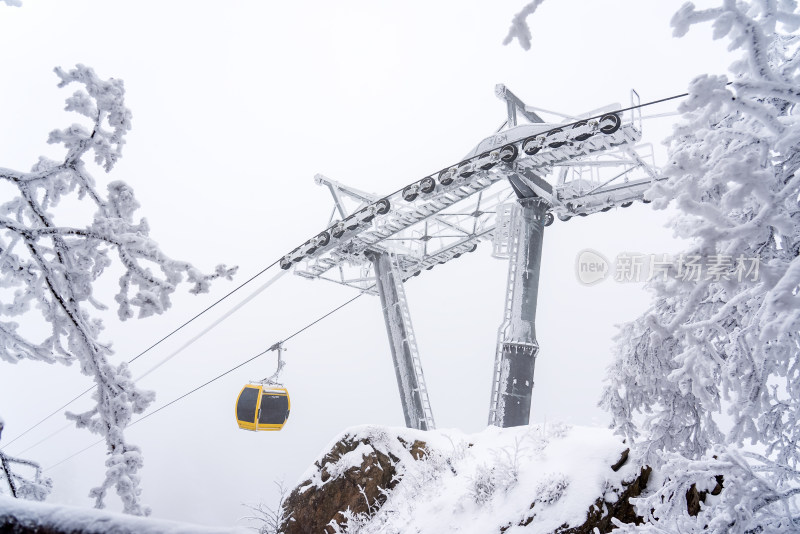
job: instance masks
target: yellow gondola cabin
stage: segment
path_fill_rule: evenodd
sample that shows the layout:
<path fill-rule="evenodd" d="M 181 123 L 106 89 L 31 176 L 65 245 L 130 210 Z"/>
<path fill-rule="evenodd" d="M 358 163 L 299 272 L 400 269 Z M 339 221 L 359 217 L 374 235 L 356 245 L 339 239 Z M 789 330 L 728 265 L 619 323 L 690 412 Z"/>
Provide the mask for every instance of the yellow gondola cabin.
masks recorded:
<path fill-rule="evenodd" d="M 236 417 L 239 428 L 254 431 L 277 431 L 281 430 L 289 416 L 290 408 L 290 402 L 288 390 L 282 387 L 257 384 L 248 384 L 241 390 L 236 403 Z"/>

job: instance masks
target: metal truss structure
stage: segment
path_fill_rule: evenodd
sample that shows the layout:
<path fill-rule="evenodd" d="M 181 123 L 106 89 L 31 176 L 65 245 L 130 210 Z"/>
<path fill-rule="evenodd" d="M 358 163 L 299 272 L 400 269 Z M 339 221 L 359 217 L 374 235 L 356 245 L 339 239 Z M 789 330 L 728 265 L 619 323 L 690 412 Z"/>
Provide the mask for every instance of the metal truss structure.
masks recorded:
<path fill-rule="evenodd" d="M 507 427 L 527 423 L 533 382 L 533 364 L 539 349 L 533 329 L 543 228 L 555 222 L 632 205 L 658 178 L 652 168 L 652 146 L 637 146 L 642 134 L 638 94 L 631 92 L 631 107 L 610 106 L 556 123 L 545 123 L 534 108 L 527 106 L 503 85 L 496 86 L 496 94 L 507 103 L 507 121 L 499 131 L 483 140 L 461 161 L 422 178 L 387 196 L 379 197 L 342 184 L 318 174 L 315 182 L 328 188 L 335 203 L 328 227 L 282 258 L 280 266 L 306 278 L 327 280 L 381 296 L 407 426 L 424 429 L 435 428 L 402 283 L 410 277 L 474 251 L 481 241 L 493 241 L 493 256 L 509 259 L 509 278 L 504 321 L 500 329 L 492 390 L 489 423 Z M 518 124 L 518 113 L 530 122 Z M 528 271 L 526 276 L 519 276 L 520 270 Z"/>

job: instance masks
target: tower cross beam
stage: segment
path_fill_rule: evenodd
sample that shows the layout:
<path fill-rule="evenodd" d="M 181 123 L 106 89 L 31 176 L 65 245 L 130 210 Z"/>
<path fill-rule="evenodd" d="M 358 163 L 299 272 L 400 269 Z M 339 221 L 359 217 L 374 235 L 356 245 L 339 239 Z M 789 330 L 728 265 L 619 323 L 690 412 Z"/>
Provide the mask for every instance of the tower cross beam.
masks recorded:
<path fill-rule="evenodd" d="M 506 101 L 508 114 L 508 126 L 511 127 L 517 126 L 517 111 L 521 112 L 524 117 L 529 121 L 533 123 L 544 123 L 545 121 L 537 114 L 528 108 L 522 100 L 513 93 L 503 84 L 498 84 L 495 88 L 495 93 L 497 97 Z"/>

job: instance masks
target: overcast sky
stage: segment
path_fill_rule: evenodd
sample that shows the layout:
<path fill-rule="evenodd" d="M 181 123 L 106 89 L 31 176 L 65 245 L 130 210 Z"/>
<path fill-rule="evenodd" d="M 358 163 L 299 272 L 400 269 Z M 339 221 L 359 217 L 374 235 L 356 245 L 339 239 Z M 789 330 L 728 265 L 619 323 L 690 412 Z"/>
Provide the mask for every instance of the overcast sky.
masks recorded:
<path fill-rule="evenodd" d="M 375 194 L 387 193 L 457 161 L 505 120 L 505 104 L 494 96 L 494 85 L 502 82 L 530 105 L 575 114 L 616 102 L 628 106 L 631 87 L 647 101 L 682 93 L 698 73 L 724 73 L 730 60 L 706 27 L 674 40 L 668 22 L 683 0 L 550 0 L 531 17 L 532 51 L 500 44 L 523 1 L 227 1 L 188 0 L 121 2 L 97 0 L 25 0 L 22 8 L 0 7 L 0 41 L 4 82 L 0 87 L 0 166 L 27 170 L 42 153 L 58 159 L 63 152 L 46 144 L 47 133 L 77 120 L 63 112 L 63 101 L 74 89 L 57 89 L 53 66 L 91 65 L 101 77 L 123 78 L 134 123 L 120 162 L 110 176 L 94 174 L 99 183 L 122 179 L 132 185 L 163 251 L 210 271 L 218 262 L 241 266 L 236 281 L 216 283 L 211 294 L 195 298 L 182 292 L 167 315 L 119 324 L 113 309 L 106 315 L 105 340 L 113 341 L 118 361 L 127 360 L 327 225 L 332 205 L 327 190 L 312 183 L 315 172 Z M 290 487 L 337 433 L 355 424 L 404 424 L 378 298 L 366 296 L 289 342 L 284 380 L 292 396 L 292 417 L 280 434 L 238 431 L 232 407 L 243 383 L 273 374 L 275 356 L 263 357 L 132 428 L 128 435 L 145 452 L 144 499 L 156 516 L 209 524 L 232 524 L 247 512 L 240 503 L 274 499 L 273 480 L 283 479 Z M 578 283 L 573 270 L 577 252 L 590 247 L 611 258 L 622 252 L 665 253 L 680 249 L 663 226 L 669 215 L 639 206 L 549 226 L 545 234 L 537 330 L 541 351 L 536 365 L 532 420 L 606 426 L 609 418 L 596 407 L 605 368 L 610 362 L 614 325 L 637 316 L 649 303 L 641 284 L 602 283 L 588 288 Z M 497 327 L 501 321 L 507 264 L 492 257 L 486 242 L 477 251 L 413 279 L 406 288 L 437 426 L 477 432 L 486 426 Z M 156 408 L 252 356 L 356 294 L 348 288 L 287 275 L 226 322 L 140 383 L 157 392 Z M 28 362 L 14 366 L 0 364 L 0 411 L 5 419 L 4 444 L 91 384 L 76 368 Z M 89 506 L 88 490 L 102 480 L 104 447 L 98 446 L 47 472 L 56 482 L 51 501 Z M 71 428 L 21 454 L 49 467 L 97 439 Z M 136 362 L 133 374 L 143 373 L 246 296 L 248 290 Z M 67 423 L 58 415 L 6 449 L 15 455 Z M 664 121 L 645 121 L 645 137 L 656 144 L 669 132 Z M 112 306 L 116 281 L 111 272 L 97 289 L 102 300 Z M 84 399 L 71 408 L 78 411 L 92 401 Z M 652 112 L 674 111 L 674 103 Z"/>

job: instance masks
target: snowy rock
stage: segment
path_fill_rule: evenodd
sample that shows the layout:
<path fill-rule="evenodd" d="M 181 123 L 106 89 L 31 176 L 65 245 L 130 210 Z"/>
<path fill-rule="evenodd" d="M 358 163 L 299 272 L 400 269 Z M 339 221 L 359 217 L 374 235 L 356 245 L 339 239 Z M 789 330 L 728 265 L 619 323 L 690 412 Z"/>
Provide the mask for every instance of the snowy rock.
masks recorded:
<path fill-rule="evenodd" d="M 382 430 L 378 427 L 366 427 L 345 432 L 322 457 L 316 461 L 302 483 L 298 485 L 286 500 L 286 516 L 290 519 L 281 527 L 284 534 L 297 534 L 315 532 L 336 532 L 328 523 L 345 521 L 347 509 L 354 514 L 369 514 L 383 505 L 390 490 L 394 488 L 408 465 L 424 457 L 426 444 L 422 440 L 405 437 L 406 429 L 394 434 L 391 429 Z"/>
<path fill-rule="evenodd" d="M 339 435 L 306 472 L 285 503 L 286 518 L 280 530 L 285 534 L 314 533 L 448 533 L 529 533 L 590 534 L 610 532 L 615 522 L 640 523 L 629 500 L 639 496 L 646 487 L 651 468 L 632 465 L 625 444 L 608 430 L 552 424 L 546 427 L 530 426 L 502 429 L 492 426 L 478 434 L 466 435 L 455 430 L 422 431 L 371 426 L 352 428 Z"/>
<path fill-rule="evenodd" d="M 697 516 L 702 509 L 701 504 L 706 502 L 706 497 L 709 495 L 716 496 L 720 494 L 724 486 L 724 477 L 721 475 L 715 475 L 715 487 L 709 491 L 698 490 L 697 485 L 696 484 L 692 484 L 686 495 L 687 511 L 690 516 Z"/>

